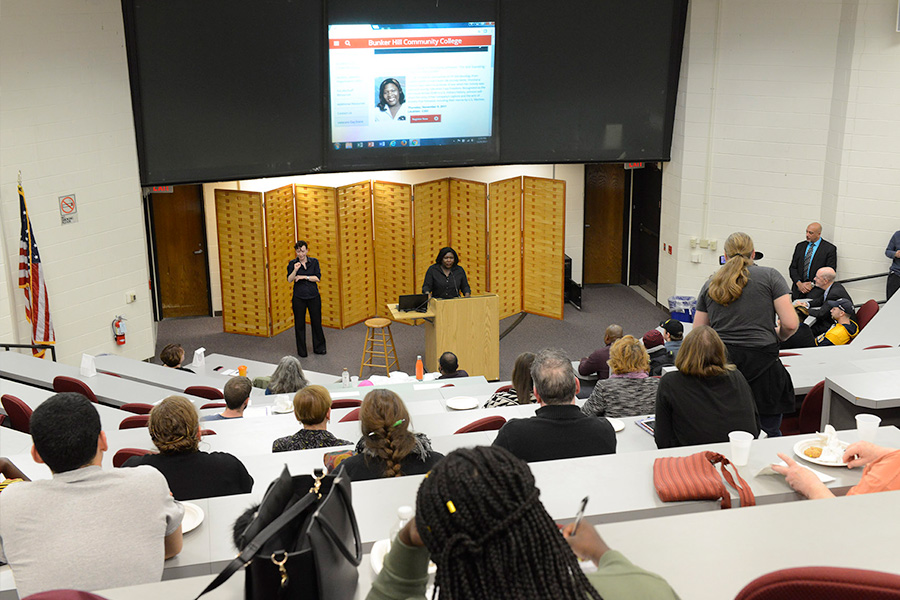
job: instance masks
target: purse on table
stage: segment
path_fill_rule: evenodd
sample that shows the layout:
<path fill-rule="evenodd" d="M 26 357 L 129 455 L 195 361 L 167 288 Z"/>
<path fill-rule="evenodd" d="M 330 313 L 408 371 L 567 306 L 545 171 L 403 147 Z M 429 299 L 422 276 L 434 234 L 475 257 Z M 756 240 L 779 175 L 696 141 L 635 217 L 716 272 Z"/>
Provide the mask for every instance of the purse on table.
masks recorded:
<path fill-rule="evenodd" d="M 271 483 L 258 508 L 251 510 L 249 522 L 244 528 L 241 523 L 248 515 L 241 517 L 235 527 L 235 542 L 242 552 L 207 587 L 197 598 L 216 588 L 242 567 L 246 567 L 245 596 L 246 600 L 342 600 L 353 597 L 357 588 L 358 568 L 362 558 L 362 547 L 357 523 L 352 505 L 350 480 L 345 477 L 323 474 L 322 469 L 316 469 L 315 476 L 291 476 L 286 465 L 280 476 Z"/>
<path fill-rule="evenodd" d="M 740 506 L 755 506 L 755 498 L 749 485 L 739 474 L 736 467 L 722 455 L 708 450 L 683 457 L 662 457 L 655 460 L 653 470 L 654 485 L 661 500 L 667 502 L 690 500 L 721 500 L 721 509 L 731 508 L 731 496 L 722 482 L 722 476 L 740 495 Z M 721 463 L 721 478 L 715 467 L 715 463 Z M 734 471 L 734 476 L 726 469 L 729 464 Z M 736 485 L 735 476 L 740 483 Z"/>

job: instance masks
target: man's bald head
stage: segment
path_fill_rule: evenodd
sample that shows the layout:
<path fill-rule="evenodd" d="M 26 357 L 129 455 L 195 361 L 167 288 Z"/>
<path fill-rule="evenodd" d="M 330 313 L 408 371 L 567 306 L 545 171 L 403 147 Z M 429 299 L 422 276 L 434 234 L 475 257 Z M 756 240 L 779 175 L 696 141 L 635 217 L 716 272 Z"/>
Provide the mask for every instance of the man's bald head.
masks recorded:
<path fill-rule="evenodd" d="M 806 232 L 806 238 L 809 243 L 815 243 L 820 239 L 822 231 L 822 225 L 817 222 L 813 222 L 808 225 Z"/>
<path fill-rule="evenodd" d="M 622 326 L 615 324 L 610 324 L 606 329 L 605 334 L 604 341 L 606 345 L 610 345 L 617 340 L 623 337 L 624 333 Z"/>

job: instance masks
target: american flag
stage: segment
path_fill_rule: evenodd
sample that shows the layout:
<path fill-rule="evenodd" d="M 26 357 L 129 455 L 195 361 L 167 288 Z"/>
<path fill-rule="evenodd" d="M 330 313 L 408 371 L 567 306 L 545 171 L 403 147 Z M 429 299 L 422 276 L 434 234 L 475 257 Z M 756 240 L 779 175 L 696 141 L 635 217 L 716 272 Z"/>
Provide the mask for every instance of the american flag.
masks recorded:
<path fill-rule="evenodd" d="M 21 222 L 19 273 L 19 287 L 23 289 L 26 301 L 26 316 L 28 321 L 32 326 L 32 343 L 55 344 L 55 335 L 49 309 L 49 300 L 38 249 L 27 211 L 23 188 L 19 184 L 18 189 L 20 206 Z M 46 350 L 33 349 L 33 355 L 43 359 Z"/>

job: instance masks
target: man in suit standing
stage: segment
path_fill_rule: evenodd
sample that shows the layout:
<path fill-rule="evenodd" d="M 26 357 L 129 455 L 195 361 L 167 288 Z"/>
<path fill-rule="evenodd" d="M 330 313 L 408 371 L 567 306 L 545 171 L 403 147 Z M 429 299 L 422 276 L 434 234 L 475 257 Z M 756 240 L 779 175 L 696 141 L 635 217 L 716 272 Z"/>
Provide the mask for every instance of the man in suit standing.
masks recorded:
<path fill-rule="evenodd" d="M 819 269 L 826 266 L 836 270 L 836 246 L 821 238 L 822 228 L 821 223 L 813 222 L 806 229 L 806 241 L 798 243 L 795 248 L 789 270 L 790 279 L 792 283 L 792 301 L 801 298 L 808 298 L 818 300 L 822 294 L 821 289 L 814 285 L 813 278 Z"/>

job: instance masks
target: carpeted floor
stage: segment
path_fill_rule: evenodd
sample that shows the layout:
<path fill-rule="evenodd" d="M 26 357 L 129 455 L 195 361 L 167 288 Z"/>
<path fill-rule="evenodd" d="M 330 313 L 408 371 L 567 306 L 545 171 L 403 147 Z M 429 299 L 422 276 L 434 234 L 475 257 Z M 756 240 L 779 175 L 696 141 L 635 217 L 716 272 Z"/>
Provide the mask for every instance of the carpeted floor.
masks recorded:
<path fill-rule="evenodd" d="M 566 303 L 563 320 L 529 315 L 500 342 L 500 379 L 509 379 L 517 355 L 526 351 L 535 351 L 551 346 L 562 348 L 574 361 L 587 355 L 602 344 L 604 330 L 611 323 L 619 323 L 627 333 L 639 336 L 658 325 L 669 314 L 624 285 L 599 285 L 584 287 L 581 311 Z M 186 362 L 190 362 L 195 348 L 204 347 L 207 354 L 217 353 L 275 363 L 284 355 L 294 355 L 296 351 L 293 328 L 271 338 L 223 333 L 221 317 L 190 317 L 164 320 L 159 323 L 155 363 L 161 348 L 170 343 L 180 343 L 185 349 Z M 315 355 L 310 352 L 309 357 L 301 360 L 304 368 L 319 372 L 339 374 L 345 366 L 352 375 L 358 375 L 366 327 L 361 323 L 343 330 L 325 329 L 328 351 L 327 355 Z M 401 370 L 413 373 L 417 353 L 424 355 L 424 328 L 395 323 L 391 325 Z M 504 331 L 516 320 L 515 316 L 500 321 L 500 332 Z M 308 345 L 312 340 L 307 332 Z"/>

